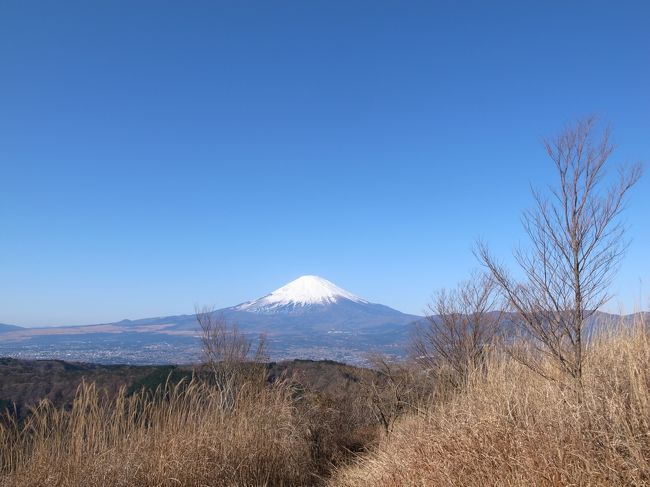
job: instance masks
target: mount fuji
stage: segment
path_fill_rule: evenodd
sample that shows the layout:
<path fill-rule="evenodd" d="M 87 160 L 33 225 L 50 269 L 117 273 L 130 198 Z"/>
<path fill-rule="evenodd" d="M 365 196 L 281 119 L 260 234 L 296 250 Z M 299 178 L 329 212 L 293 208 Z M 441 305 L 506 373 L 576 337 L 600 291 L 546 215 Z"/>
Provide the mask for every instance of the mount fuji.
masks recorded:
<path fill-rule="evenodd" d="M 267 333 L 307 332 L 384 333 L 392 331 L 400 331 L 406 325 L 420 319 L 420 317 L 403 313 L 384 305 L 372 303 L 341 288 L 321 277 L 306 274 L 260 298 L 217 311 L 226 318 L 238 323 L 242 327 L 247 329 L 265 327 Z"/>
<path fill-rule="evenodd" d="M 339 287 L 322 277 L 308 275 L 300 277 L 262 297 L 230 307 L 213 311 L 214 315 L 222 317 L 230 324 L 236 324 L 241 332 L 254 340 L 261 332 L 267 335 L 269 356 L 272 360 L 295 359 L 327 359 L 359 364 L 365 363 L 368 352 L 380 352 L 398 356 L 406 355 L 409 336 L 422 317 L 403 313 L 384 305 L 371 302 Z M 104 363 L 154 364 L 195 362 L 200 359 L 199 329 L 195 314 L 186 314 L 81 326 L 66 326 L 43 328 L 28 328 L 0 324 L 0 356 L 27 358 L 58 359 Z M 594 323 L 618 323 L 622 317 L 599 312 L 593 316 Z M 629 315 L 622 318 L 630 323 L 637 322 L 637 315 Z"/>
<path fill-rule="evenodd" d="M 229 324 L 236 324 L 241 332 L 253 337 L 263 333 L 267 336 L 271 357 L 275 360 L 290 358 L 331 359 L 354 363 L 363 362 L 366 352 L 377 351 L 402 355 L 413 324 L 423 317 L 403 313 L 387 306 L 371 302 L 348 291 L 321 277 L 306 275 L 298 278 L 262 297 L 233 306 L 213 311 L 215 316 L 223 317 Z M 94 325 L 40 328 L 7 329 L 0 340 L 0 355 L 25 356 L 43 358 L 62 358 L 113 363 L 156 363 L 183 362 L 199 359 L 198 341 L 199 329 L 195 314 L 128 320 Z"/>
<path fill-rule="evenodd" d="M 337 286 L 331 282 L 318 276 L 306 275 L 299 278 L 263 297 L 234 307 L 238 310 L 264 313 L 285 312 L 290 312 L 301 309 L 310 308 L 316 306 L 330 306 L 345 301 L 363 304 L 369 304 L 367 301 Z"/>

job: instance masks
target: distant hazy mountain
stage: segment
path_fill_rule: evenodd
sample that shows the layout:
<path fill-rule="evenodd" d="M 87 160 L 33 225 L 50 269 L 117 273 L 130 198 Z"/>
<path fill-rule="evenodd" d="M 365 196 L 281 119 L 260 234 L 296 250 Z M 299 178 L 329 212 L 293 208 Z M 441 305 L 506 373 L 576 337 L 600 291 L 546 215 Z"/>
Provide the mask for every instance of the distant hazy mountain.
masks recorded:
<path fill-rule="evenodd" d="M 23 328 L 19 326 L 15 325 L 5 324 L 0 323 L 0 333 L 15 331 L 23 330 Z"/>
<path fill-rule="evenodd" d="M 413 323 L 422 317 L 406 314 L 381 304 L 372 303 L 345 290 L 325 279 L 315 276 L 303 276 L 262 297 L 234 306 L 213 311 L 216 316 L 221 316 L 244 332 L 254 335 L 264 333 L 269 337 L 271 357 L 276 358 L 327 358 L 358 363 L 367 352 L 375 350 L 391 353 L 402 353 Z M 0 341 L 0 355 L 5 354 L 30 357 L 53 358 L 61 355 L 69 359 L 111 362 L 151 363 L 169 361 L 171 356 L 182 362 L 191 354 L 197 360 L 198 354 L 187 350 L 192 349 L 189 339 L 195 340 L 200 331 L 194 314 L 140 319 L 93 325 L 19 330 L 5 335 L 11 339 L 5 346 Z M 75 358 L 82 352 L 82 358 Z"/>
<path fill-rule="evenodd" d="M 238 305 L 214 311 L 215 315 L 224 317 L 229 323 L 238 325 L 240 330 L 253 336 L 265 332 L 269 339 L 269 351 L 273 359 L 296 358 L 325 358 L 355 363 L 362 362 L 368 352 L 373 351 L 402 355 L 406 352 L 408 339 L 416 322 L 427 323 L 423 317 L 403 313 L 382 304 L 372 303 L 337 286 L 328 280 L 315 276 L 303 276 L 264 296 Z M 95 325 L 46 328 L 23 328 L 11 325 L 0 325 L 0 355 L 6 355 L 33 358 L 60 358 L 108 363 L 162 363 L 195 361 L 200 358 L 198 337 L 199 328 L 194 314 L 150 318 Z M 650 319 L 648 314 L 639 313 L 622 317 L 599 312 L 593 315 L 588 324 L 589 330 L 601 325 L 639 322 L 642 317 Z M 504 326 L 512 326 L 512 319 L 505 315 Z"/>

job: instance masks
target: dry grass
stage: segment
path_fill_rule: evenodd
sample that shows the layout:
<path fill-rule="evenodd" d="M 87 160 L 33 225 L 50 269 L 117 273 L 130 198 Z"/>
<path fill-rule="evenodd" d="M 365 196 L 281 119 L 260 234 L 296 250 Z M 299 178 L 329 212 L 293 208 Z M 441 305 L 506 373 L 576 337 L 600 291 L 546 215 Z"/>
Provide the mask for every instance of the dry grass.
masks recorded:
<path fill-rule="evenodd" d="M 453 394 L 434 394 L 436 402 L 400 418 L 391 433 L 378 442 L 373 442 L 380 427 L 371 420 L 367 402 L 361 395 L 346 406 L 340 398 L 299 394 L 280 379 L 273 386 L 256 379 L 223 391 L 197 379 L 159 388 L 155 393 L 105 395 L 92 384 L 82 383 L 72 406 L 63 410 L 43 401 L 23 425 L 0 420 L 0 486 L 239 486 L 328 484 L 335 487 L 354 486 L 608 485 L 650 485 L 650 335 L 645 327 L 621 328 L 589 344 L 582 394 L 544 379 L 501 353 L 489 357 L 487 372 L 474 374 L 463 389 Z M 363 452 L 369 443 L 376 443 L 370 452 L 360 453 L 355 463 L 345 467 L 347 449 Z M 325 479 L 335 464 L 340 465 L 333 478 Z"/>
<path fill-rule="evenodd" d="M 38 406 L 23 428 L 10 424 L 0 428 L 0 486 L 130 486 L 227 485 L 303 485 L 313 481 L 309 474 L 311 467 L 307 436 L 296 416 L 290 397 L 290 389 L 281 383 L 271 387 L 260 387 L 250 383 L 236 391 L 224 402 L 223 393 L 208 385 L 195 380 L 175 386 L 169 385 L 152 394 L 143 393 L 128 397 L 123 390 L 116 398 L 108 399 L 91 384 L 81 384 L 71 410 L 56 409 L 45 401 Z"/>
<path fill-rule="evenodd" d="M 650 485 L 650 336 L 643 326 L 632 329 L 621 329 L 601 337 L 589 346 L 582 397 L 538 376 L 522 365 L 504 356 L 491 357 L 487 374 L 474 376 L 465 390 L 446 403 L 432 406 L 426 413 L 404 417 L 397 425 L 392 435 L 384 440 L 370 455 L 363 456 L 351 467 L 341 469 L 331 483 L 335 486 L 444 486 L 535 485 L 540 486 L 579 485 Z"/>

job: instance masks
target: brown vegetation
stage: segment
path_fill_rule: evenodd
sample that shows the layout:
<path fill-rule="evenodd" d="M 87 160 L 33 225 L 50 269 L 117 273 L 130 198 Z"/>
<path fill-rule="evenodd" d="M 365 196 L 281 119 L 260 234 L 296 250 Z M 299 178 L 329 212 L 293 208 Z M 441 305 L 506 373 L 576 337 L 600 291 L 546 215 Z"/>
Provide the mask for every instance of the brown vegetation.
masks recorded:
<path fill-rule="evenodd" d="M 619 219 L 627 192 L 641 176 L 640 166 L 619 170 L 618 180 L 603 189 L 606 164 L 613 150 L 606 130 L 599 139 L 594 133 L 595 120 L 587 118 L 546 143 L 547 152 L 554 163 L 560 180 L 548 198 L 534 191 L 535 209 L 524 215 L 524 225 L 532 247 L 514 254 L 525 279 L 515 280 L 482 243 L 476 253 L 489 272 L 490 280 L 472 280 L 451 294 L 439 293 L 433 307 L 440 316 L 429 317 L 429 325 L 414 338 L 416 358 L 433 370 L 439 381 L 449 380 L 456 394 L 431 404 L 426 410 L 406 415 L 373 452 L 353 466 L 341 469 L 331 483 L 335 486 L 470 485 L 649 485 L 650 481 L 650 340 L 647 323 L 641 322 L 631 329 L 622 323 L 614 334 L 600 331 L 589 340 L 586 331 L 588 320 L 609 299 L 608 287 L 625 249 L 624 228 Z M 509 308 L 508 318 L 518 332 L 497 345 L 493 340 L 499 319 L 486 326 L 493 290 L 498 288 Z"/>
<path fill-rule="evenodd" d="M 194 380 L 160 388 L 154 394 L 142 393 L 127 397 L 124 389 L 113 399 L 107 399 L 91 384 L 81 384 L 71 410 L 53 408 L 46 402 L 40 404 L 23 427 L 1 429 L 3 485 L 60 486 L 101 485 L 105 486 L 196 485 L 295 485 L 310 482 L 310 455 L 303 424 L 296 420 L 296 412 L 290 397 L 290 390 L 281 383 L 261 389 L 243 387 L 236 391 L 233 408 L 223 409 L 222 391 Z"/>
<path fill-rule="evenodd" d="M 503 313 L 496 283 L 486 275 L 474 273 L 471 278 L 458 284 L 457 288 L 452 290 L 441 289 L 436 293 L 429 307 L 431 312 L 425 324 L 418 324 L 412 339 L 412 352 L 416 361 L 427 369 L 446 376 L 442 380 L 451 382 L 454 387 L 459 387 L 464 384 L 471 371 L 483 368 L 485 364 L 485 353 L 496 339 L 502 324 Z"/>
<path fill-rule="evenodd" d="M 17 376 L 3 375 L 0 381 L 12 390 L 15 381 L 28 374 L 31 383 L 47 383 L 47 371 L 54 365 L 62 368 L 53 386 L 66 393 L 59 385 L 85 371 L 88 378 L 100 377 L 112 387 L 104 388 L 92 382 L 83 382 L 71 397 L 60 397 L 56 405 L 48 400 L 39 403 L 21 420 L 12 415 L 6 417 L 0 429 L 0 485 L 68 486 L 101 485 L 319 485 L 328 477 L 333 467 L 342 465 L 374 442 L 381 430 L 376 418 L 367 411 L 367 398 L 362 385 L 375 380 L 380 391 L 382 380 L 375 372 L 332 362 L 297 361 L 274 364 L 239 364 L 244 380 L 227 390 L 217 384 L 205 366 L 195 371 L 164 367 L 128 368 L 129 373 L 121 376 L 122 368 L 46 362 L 8 360 L 11 370 L 24 370 L 25 374 Z M 121 379 L 125 384 L 117 394 L 113 388 Z"/>
<path fill-rule="evenodd" d="M 98 389 L 106 391 L 111 396 L 116 394 L 121 387 L 135 385 L 157 371 L 162 371 L 163 379 L 172 371 L 171 367 L 134 366 L 122 365 L 104 365 L 73 363 L 55 360 L 23 360 L 8 358 L 0 358 L 0 411 L 5 408 L 16 409 L 17 417 L 22 418 L 28 413 L 29 406 L 35 405 L 41 400 L 46 399 L 56 406 L 70 405 L 77 389 L 83 380 L 96 383 Z"/>
<path fill-rule="evenodd" d="M 558 383 L 546 380 L 507 354 L 495 354 L 489 358 L 486 373 L 473 372 L 465 389 L 448 402 L 432 404 L 426 412 L 407 415 L 399 421 L 394 430 L 371 454 L 360 458 L 356 465 L 341 469 L 331 484 L 336 487 L 433 485 L 440 486 L 530 485 L 545 486 L 574 485 L 648 485 L 650 481 L 650 338 L 647 327 L 639 325 L 632 330 L 622 328 L 587 345 L 588 357 L 584 369 L 584 393 L 581 401 Z"/>

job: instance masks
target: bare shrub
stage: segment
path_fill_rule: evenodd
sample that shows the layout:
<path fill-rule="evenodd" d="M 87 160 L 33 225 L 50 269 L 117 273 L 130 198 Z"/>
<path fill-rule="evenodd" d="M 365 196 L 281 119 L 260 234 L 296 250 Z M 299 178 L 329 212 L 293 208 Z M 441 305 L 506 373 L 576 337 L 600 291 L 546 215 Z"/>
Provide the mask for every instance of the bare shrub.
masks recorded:
<path fill-rule="evenodd" d="M 439 399 L 442 383 L 427 371 L 423 370 L 413 362 L 394 359 L 382 354 L 373 354 L 368 358 L 372 373 L 365 374 L 362 384 L 362 393 L 365 398 L 366 404 L 376 423 L 385 435 L 390 435 L 397 420 L 406 413 L 420 410 L 424 405 L 429 403 L 435 395 Z"/>
<path fill-rule="evenodd" d="M 486 350 L 494 341 L 499 331 L 503 315 L 501 310 L 497 284 L 486 275 L 474 273 L 470 279 L 459 283 L 456 289 L 450 290 L 442 289 L 435 294 L 432 302 L 429 306 L 430 312 L 426 317 L 428 321 L 423 325 L 418 325 L 411 341 L 411 347 L 415 360 L 426 368 L 436 371 L 440 380 L 449 380 L 455 388 L 463 384 L 471 372 L 485 367 Z"/>
<path fill-rule="evenodd" d="M 354 456 L 366 451 L 369 446 L 375 443 L 380 433 L 376 420 L 368 413 L 368 406 L 364 396 L 341 391 L 337 393 L 307 393 L 297 406 L 299 413 L 307 426 L 311 457 L 314 468 L 314 474 L 322 478 L 328 476 L 334 468 L 348 463 Z"/>
<path fill-rule="evenodd" d="M 268 359 L 266 352 L 266 339 L 265 335 L 260 335 L 255 349 L 253 352 L 253 344 L 250 338 L 240 332 L 236 324 L 231 324 L 221 315 L 217 315 L 212 309 L 205 308 L 196 310 L 196 317 L 200 327 L 202 348 L 203 366 L 210 371 L 217 387 L 221 390 L 225 404 L 232 408 L 235 389 L 247 384 L 256 384 L 260 387 L 265 386 L 266 370 L 264 364 Z"/>
<path fill-rule="evenodd" d="M 408 400 L 407 395 L 409 387 L 412 383 L 409 379 L 408 371 L 398 361 L 393 361 L 382 355 L 372 355 L 370 359 L 371 365 L 378 373 L 378 375 L 368 375 L 364 384 L 364 393 L 367 399 L 370 411 L 386 435 L 390 434 L 397 419 L 405 410 L 408 406 Z"/>

